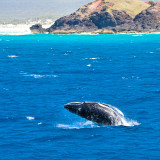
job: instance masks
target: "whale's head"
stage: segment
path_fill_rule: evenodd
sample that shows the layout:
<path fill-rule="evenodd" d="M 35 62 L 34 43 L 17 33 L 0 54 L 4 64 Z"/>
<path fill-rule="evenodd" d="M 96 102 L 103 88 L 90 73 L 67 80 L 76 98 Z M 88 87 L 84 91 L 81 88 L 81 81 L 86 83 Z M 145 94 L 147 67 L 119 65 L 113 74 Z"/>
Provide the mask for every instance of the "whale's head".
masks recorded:
<path fill-rule="evenodd" d="M 81 116 L 85 118 L 89 116 L 90 116 L 91 112 L 92 114 L 93 107 L 98 103 L 88 102 L 72 102 L 67 104 L 63 107 L 65 108 L 69 111 L 73 113 Z"/>
<path fill-rule="evenodd" d="M 78 114 L 81 112 L 83 105 L 83 103 L 81 102 L 72 102 L 67 104 L 63 107 L 73 113 Z"/>

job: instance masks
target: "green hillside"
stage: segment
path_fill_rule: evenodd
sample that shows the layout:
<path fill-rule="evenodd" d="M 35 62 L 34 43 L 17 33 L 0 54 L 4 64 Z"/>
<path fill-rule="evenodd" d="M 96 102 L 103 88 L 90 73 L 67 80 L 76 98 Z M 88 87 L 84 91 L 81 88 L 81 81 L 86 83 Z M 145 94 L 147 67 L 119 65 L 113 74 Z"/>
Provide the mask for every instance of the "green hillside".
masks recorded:
<path fill-rule="evenodd" d="M 111 12 L 111 10 L 127 11 L 125 12 L 131 16 L 131 17 L 135 17 L 138 14 L 143 10 L 147 9 L 150 6 L 143 1 L 137 0 L 103 0 L 104 4 L 105 2 L 104 8 L 106 8 L 106 11 Z"/>

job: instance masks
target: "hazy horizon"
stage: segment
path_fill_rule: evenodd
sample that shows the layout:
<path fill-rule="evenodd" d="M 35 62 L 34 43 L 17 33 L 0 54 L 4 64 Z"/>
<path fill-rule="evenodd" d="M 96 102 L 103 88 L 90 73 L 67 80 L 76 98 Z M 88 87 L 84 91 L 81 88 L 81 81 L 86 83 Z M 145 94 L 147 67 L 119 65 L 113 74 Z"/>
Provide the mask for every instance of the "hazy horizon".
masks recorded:
<path fill-rule="evenodd" d="M 58 16 L 70 14 L 76 10 L 81 6 L 90 2 L 94 0 L 57 0 L 34 0 L 1 0 L 0 11 L 0 20 L 4 19 L 4 20 L 8 18 L 9 19 L 21 19 L 32 18 L 50 15 L 50 16 L 54 16 L 60 15 Z"/>
<path fill-rule="evenodd" d="M 5 17 L 18 19 L 23 18 L 28 18 L 44 16 L 49 15 L 59 15 L 70 14 L 70 13 L 75 11 L 76 10 L 81 6 L 93 0 L 66 0 L 58 0 L 58 3 L 57 0 L 34 0 L 36 1 L 30 0 L 1 0 L 0 11 L 0 18 Z"/>

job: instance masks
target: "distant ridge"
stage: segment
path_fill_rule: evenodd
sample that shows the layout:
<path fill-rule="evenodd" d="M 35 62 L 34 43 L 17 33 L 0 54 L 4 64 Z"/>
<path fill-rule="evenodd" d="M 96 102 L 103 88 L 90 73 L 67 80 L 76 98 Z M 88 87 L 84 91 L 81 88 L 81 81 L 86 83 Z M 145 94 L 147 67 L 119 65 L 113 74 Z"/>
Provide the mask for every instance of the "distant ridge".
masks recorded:
<path fill-rule="evenodd" d="M 160 10 L 160 4 L 159 2 L 152 6 L 149 4 L 139 0 L 97 0 L 81 7 L 75 12 L 67 16 L 62 17 L 55 21 L 55 23 L 49 28 L 45 30 L 43 29 L 41 25 L 36 25 L 31 27 L 31 31 L 34 33 L 41 33 L 48 32 L 52 34 L 62 34 L 81 33 L 86 32 L 97 33 L 101 33 L 106 34 L 104 33 L 135 32 L 156 32 L 160 30 L 159 24 Z"/>

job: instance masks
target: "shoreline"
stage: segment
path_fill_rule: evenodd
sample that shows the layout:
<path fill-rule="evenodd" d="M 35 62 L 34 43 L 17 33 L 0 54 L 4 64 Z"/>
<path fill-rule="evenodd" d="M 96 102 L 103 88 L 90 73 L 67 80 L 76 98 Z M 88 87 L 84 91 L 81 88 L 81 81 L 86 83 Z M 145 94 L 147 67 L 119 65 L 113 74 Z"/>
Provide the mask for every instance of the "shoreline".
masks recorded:
<path fill-rule="evenodd" d="M 125 33 L 121 32 L 117 33 L 111 33 L 113 34 L 109 33 L 93 33 L 89 32 L 79 33 L 65 33 L 67 34 L 63 33 L 53 33 L 55 34 L 47 33 L 35 33 L 37 34 L 31 33 L 25 33 L 19 32 L 21 33 L 15 32 L 17 33 L 11 32 L 1 33 L 0 31 L 0 36 L 6 36 L 4 35 L 8 36 L 6 35 L 11 36 L 15 36 L 30 35 L 85 35 L 83 36 L 88 35 L 135 35 L 150 34 L 160 34 L 160 32 L 146 32 L 130 33 Z"/>
<path fill-rule="evenodd" d="M 8 24 L 6 25 L 0 24 L 0 35 L 29 35 L 42 34 L 59 35 L 99 35 L 103 34 L 106 35 L 110 34 L 114 35 L 123 34 L 137 34 L 135 35 L 144 34 L 160 34 L 160 32 L 154 32 L 146 31 L 142 32 L 134 31 L 135 30 L 131 31 L 115 32 L 113 30 L 109 29 L 103 29 L 92 31 L 86 32 L 74 30 L 58 30 L 52 31 L 50 34 L 49 32 L 41 33 L 37 30 L 31 31 L 30 28 L 32 24 L 32 23 L 30 24 L 16 24 L 18 25 Z M 43 26 L 46 28 L 47 28 L 51 25 L 49 24 L 47 24 Z"/>

